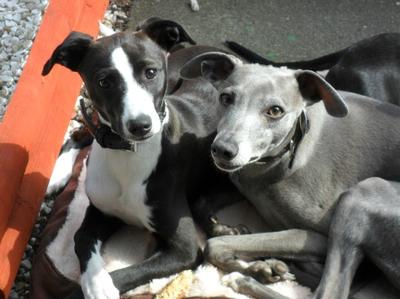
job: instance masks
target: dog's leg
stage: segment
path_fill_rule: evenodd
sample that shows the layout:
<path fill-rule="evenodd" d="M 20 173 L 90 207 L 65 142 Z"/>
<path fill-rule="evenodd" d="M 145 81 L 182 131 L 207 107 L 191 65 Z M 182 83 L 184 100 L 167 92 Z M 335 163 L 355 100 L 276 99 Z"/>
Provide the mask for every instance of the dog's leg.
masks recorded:
<path fill-rule="evenodd" d="M 118 270 L 110 273 L 115 284 L 122 294 L 134 288 L 147 282 L 152 279 L 165 277 L 193 267 L 199 263 L 200 251 L 190 240 L 182 240 L 186 237 L 184 235 L 174 234 L 168 243 L 151 257 L 141 263 Z M 186 230 L 190 226 L 190 234 L 195 234 L 195 229 L 191 219 L 187 218 L 179 220 L 179 226 L 178 230 Z"/>
<path fill-rule="evenodd" d="M 268 287 L 263 285 L 256 280 L 251 277 L 241 275 L 236 272 L 225 276 L 223 279 L 224 284 L 229 286 L 237 292 L 251 296 L 255 298 L 262 299 L 288 299 L 288 298 L 280 294 Z"/>
<path fill-rule="evenodd" d="M 201 196 L 191 204 L 191 208 L 194 219 L 206 233 L 207 237 L 214 237 L 228 235 L 233 235 L 248 234 L 252 232 L 243 224 L 239 224 L 234 226 L 230 226 L 220 222 L 216 216 L 217 212 L 228 206 L 232 205 L 245 199 L 239 194 L 239 191 L 236 191 L 233 186 L 230 186 L 230 190 L 214 190 L 209 194 Z"/>
<path fill-rule="evenodd" d="M 400 261 L 392 255 L 397 249 L 398 236 L 396 227 L 400 224 L 399 206 L 400 202 L 400 184 L 383 180 L 378 178 L 371 178 L 361 182 L 348 191 L 342 194 L 331 222 L 326 263 L 321 281 L 315 293 L 315 298 L 332 299 L 340 299 L 348 297 L 352 281 L 355 273 L 365 254 L 395 283 L 399 281 L 398 266 Z"/>
<path fill-rule="evenodd" d="M 159 244 L 159 250 L 152 256 L 141 263 L 108 273 L 100 266 L 101 258 L 96 250 L 99 246 L 96 247 L 98 240 L 105 240 L 118 226 L 118 222 L 114 224 L 109 222 L 102 213 L 93 207 L 87 214 L 82 228 L 78 231 L 75 242 L 78 241 L 79 245 L 75 250 L 80 258 L 82 271 L 89 269 L 88 265 L 93 265 L 92 269 L 97 271 L 91 271 L 91 276 L 87 275 L 88 281 L 84 280 L 84 284 L 89 287 L 84 288 L 81 278 L 82 289 L 78 290 L 65 299 L 119 299 L 119 295 L 124 293 L 140 285 L 147 283 L 152 279 L 165 277 L 196 266 L 200 261 L 201 253 L 196 241 L 196 230 L 189 210 L 184 201 L 178 201 L 169 209 L 159 211 L 165 218 L 157 217 L 155 219 L 165 219 L 166 223 L 159 224 L 159 229 L 157 233 Z M 86 290 L 92 290 L 95 288 L 96 292 L 93 296 L 93 291 L 90 292 Z M 105 228 L 103 223 L 106 223 Z"/>
<path fill-rule="evenodd" d="M 115 287 L 110 276 L 103 267 L 103 261 L 100 252 L 102 243 L 107 240 L 110 235 L 121 225 L 121 221 L 113 217 L 108 217 L 91 204 L 86 211 L 85 218 L 80 228 L 75 235 L 74 239 L 75 243 L 75 251 L 79 260 L 81 273 L 80 283 L 82 290 L 75 293 L 69 298 L 82 298 L 84 293 L 85 299 L 119 299 L 119 291 Z"/>
<path fill-rule="evenodd" d="M 362 252 L 358 247 L 343 241 L 343 239 L 332 238 L 329 242 L 328 253 L 323 276 L 319 285 L 315 293 L 314 298 L 323 299 L 344 299 L 348 298 L 352 281 L 355 273 L 364 256 Z"/>
<path fill-rule="evenodd" d="M 318 233 L 302 230 L 293 229 L 285 231 L 235 236 L 224 236 L 210 239 L 205 250 L 206 259 L 221 269 L 227 272 L 232 272 L 236 271 L 253 277 L 263 282 L 272 282 L 281 279 L 288 279 L 292 278 L 290 273 L 288 273 L 288 268 L 283 262 L 276 260 L 259 261 L 252 263 L 246 262 L 249 260 L 262 257 L 273 257 L 296 261 L 323 261 L 326 251 L 326 238 Z"/>
<path fill-rule="evenodd" d="M 345 192 L 342 196 L 336 208 L 331 224 L 328 243 L 327 257 L 322 278 L 318 287 L 314 294 L 314 298 L 335 299 L 343 299 L 348 298 L 352 280 L 356 271 L 364 256 L 359 246 L 360 239 L 361 235 L 356 231 L 361 231 L 368 228 L 368 226 L 365 227 L 365 221 L 361 215 L 365 211 L 359 212 L 360 206 L 357 202 L 361 202 L 364 198 L 357 198 L 356 192 Z M 358 220 L 356 226 L 354 220 Z"/>
<path fill-rule="evenodd" d="M 159 249 L 155 254 L 142 262 L 110 273 L 114 283 L 122 294 L 138 286 L 148 282 L 152 279 L 165 277 L 196 266 L 200 263 L 201 252 L 196 239 L 196 229 L 188 207 L 186 201 L 173 192 L 171 192 L 175 199 L 174 204 L 165 209 L 153 211 L 155 214 L 154 219 L 160 221 L 155 224 L 158 239 Z M 163 200 L 170 200 L 169 198 L 163 198 Z M 167 197 L 169 195 L 163 194 Z"/>

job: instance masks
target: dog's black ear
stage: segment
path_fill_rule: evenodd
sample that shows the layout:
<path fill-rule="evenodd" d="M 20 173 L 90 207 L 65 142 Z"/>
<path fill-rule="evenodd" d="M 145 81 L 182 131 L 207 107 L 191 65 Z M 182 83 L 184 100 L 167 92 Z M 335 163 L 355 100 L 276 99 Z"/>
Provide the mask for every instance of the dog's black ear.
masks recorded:
<path fill-rule="evenodd" d="M 208 52 L 195 57 L 189 61 L 181 68 L 180 72 L 180 76 L 184 79 L 194 79 L 199 77 L 203 77 L 212 83 L 215 83 L 228 78 L 233 71 L 237 62 L 235 60 L 239 61 L 238 59 L 230 55 L 225 54 L 220 52 Z"/>
<path fill-rule="evenodd" d="M 47 75 L 51 70 L 56 63 L 60 64 L 68 68 L 73 71 L 77 71 L 79 66 L 89 47 L 92 42 L 93 38 L 86 34 L 78 32 L 71 32 L 67 37 L 54 51 L 52 55 L 49 59 L 45 64 L 42 71 L 43 76 Z"/>
<path fill-rule="evenodd" d="M 184 42 L 187 42 L 193 45 L 196 43 L 183 28 L 182 26 L 177 23 L 173 21 L 168 20 L 164 20 L 156 17 L 152 17 L 142 22 L 137 26 L 137 30 L 141 30 L 145 33 L 162 48 L 169 52 L 174 46 Z"/>
<path fill-rule="evenodd" d="M 347 115 L 348 109 L 346 104 L 343 99 L 337 91 L 326 81 L 322 77 L 316 73 L 312 71 L 304 70 L 306 71 L 297 71 L 295 75 L 299 85 L 299 89 L 302 95 L 307 101 L 316 102 L 320 100 L 323 100 L 326 109 L 329 114 L 335 117 L 343 117 Z"/>

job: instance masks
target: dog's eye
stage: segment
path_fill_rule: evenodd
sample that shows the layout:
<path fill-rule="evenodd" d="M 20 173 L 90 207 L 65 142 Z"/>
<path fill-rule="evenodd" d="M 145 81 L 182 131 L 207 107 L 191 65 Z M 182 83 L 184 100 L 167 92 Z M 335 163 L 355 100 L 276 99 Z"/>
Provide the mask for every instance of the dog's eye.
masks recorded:
<path fill-rule="evenodd" d="M 282 116 L 284 112 L 282 108 L 279 106 L 272 106 L 266 111 L 266 115 L 272 118 L 278 118 Z"/>
<path fill-rule="evenodd" d="M 146 78 L 150 80 L 155 78 L 157 74 L 157 69 L 153 68 L 149 68 L 145 70 L 145 74 Z"/>
<path fill-rule="evenodd" d="M 109 79 L 107 78 L 103 78 L 99 80 L 98 81 L 99 88 L 100 87 L 104 89 L 107 89 L 111 87 L 111 83 Z"/>
<path fill-rule="evenodd" d="M 219 100 L 222 105 L 224 106 L 228 106 L 233 104 L 234 102 L 234 96 L 231 94 L 226 93 L 222 93 L 220 96 Z"/>

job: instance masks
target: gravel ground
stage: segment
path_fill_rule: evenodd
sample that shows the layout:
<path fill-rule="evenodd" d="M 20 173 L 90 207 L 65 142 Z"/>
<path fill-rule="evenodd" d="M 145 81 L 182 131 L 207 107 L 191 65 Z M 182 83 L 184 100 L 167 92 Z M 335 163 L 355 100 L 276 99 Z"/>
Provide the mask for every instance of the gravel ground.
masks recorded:
<path fill-rule="evenodd" d="M 25 299 L 29 298 L 30 284 L 30 274 L 32 266 L 32 259 L 40 241 L 40 235 L 47 222 L 47 220 L 52 210 L 56 196 L 54 194 L 46 196 L 41 206 L 37 221 L 34 226 L 31 237 L 26 248 L 19 270 L 9 297 L 9 299 Z M 112 28 L 116 31 L 126 30 L 129 17 L 132 0 L 111 0 L 108 9 L 105 14 L 103 24 L 110 28 Z M 71 122 L 66 136 L 69 136 L 69 132 L 81 124 L 74 119 Z M 0 19 L 2 19 L 2 10 L 3 2 L 18 2 L 15 0 L 0 0 Z M 0 97 L 0 118 L 1 120 L 2 103 L 8 99 Z M 38 0 L 24 0 L 28 3 L 34 2 L 35 3 L 40 1 Z M 83 87 L 81 94 L 86 98 Z M 1 85 L 2 80 L 0 76 L 0 87 L 5 85 Z M 1 31 L 1 20 L 0 22 L 0 33 Z M 0 61 L 0 65 L 2 65 L 2 61 Z M 12 81 L 18 81 L 16 79 Z M 76 109 L 77 113 L 79 109 Z"/>
<path fill-rule="evenodd" d="M 47 6 L 49 0 L 0 0 L 0 122 L 3 117 L 8 103 L 14 90 L 26 61 L 28 55 L 30 50 L 37 30 L 42 18 L 43 12 Z"/>

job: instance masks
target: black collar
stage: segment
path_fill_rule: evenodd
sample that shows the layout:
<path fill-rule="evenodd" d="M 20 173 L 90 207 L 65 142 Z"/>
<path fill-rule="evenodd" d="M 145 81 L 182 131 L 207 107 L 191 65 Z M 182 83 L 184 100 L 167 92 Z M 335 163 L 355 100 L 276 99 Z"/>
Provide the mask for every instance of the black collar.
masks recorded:
<path fill-rule="evenodd" d="M 110 127 L 105 125 L 101 123 L 97 126 L 93 123 L 86 110 L 86 107 L 82 98 L 80 101 L 80 108 L 82 112 L 83 118 L 87 126 L 89 131 L 91 134 L 102 148 L 106 148 L 136 152 L 137 148 L 137 143 L 135 142 L 129 141 L 123 138 L 119 135 L 113 132 Z"/>
<path fill-rule="evenodd" d="M 293 165 L 293 161 L 299 144 L 303 138 L 309 130 L 309 121 L 307 116 L 305 110 L 303 110 L 300 115 L 297 119 L 296 123 L 293 127 L 289 133 L 282 142 L 281 145 L 274 149 L 272 153 L 268 156 L 264 157 L 256 162 L 258 164 L 264 164 L 281 157 L 285 154 L 289 152 L 290 153 L 289 164 L 290 169 Z"/>

